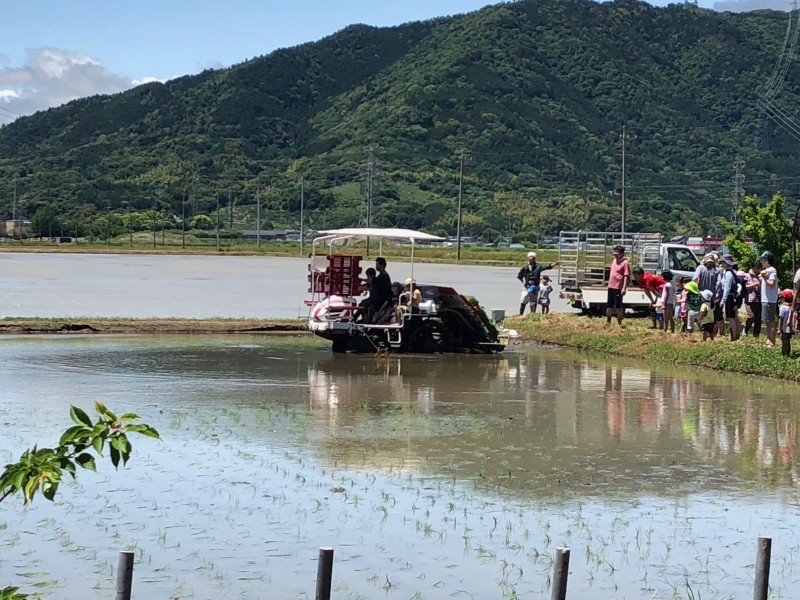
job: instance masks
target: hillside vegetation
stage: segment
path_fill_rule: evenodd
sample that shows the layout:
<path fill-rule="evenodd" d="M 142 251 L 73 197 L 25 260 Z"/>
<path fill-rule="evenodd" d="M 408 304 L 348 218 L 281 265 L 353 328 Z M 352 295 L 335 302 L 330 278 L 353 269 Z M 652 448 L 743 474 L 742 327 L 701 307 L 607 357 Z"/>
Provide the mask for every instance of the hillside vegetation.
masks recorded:
<path fill-rule="evenodd" d="M 755 149 L 759 122 L 756 95 L 770 77 L 782 47 L 789 14 L 781 12 L 719 13 L 678 3 L 662 9 L 632 0 L 598 3 L 587 0 L 528 0 L 491 6 L 471 14 L 387 28 L 354 25 L 320 41 L 278 51 L 229 68 L 141 86 L 121 94 L 88 98 L 20 119 L 0 129 L 0 218 L 12 217 L 13 173 L 18 173 L 19 212 L 45 231 L 61 226 L 82 235 L 147 227 L 155 212 L 172 224 L 206 214 L 205 229 L 215 223 L 218 203 L 221 224 L 232 235 L 244 228 L 255 228 L 259 202 L 262 228 L 299 227 L 302 183 L 306 227 L 350 226 L 366 220 L 367 188 L 372 187 L 371 224 L 378 226 L 398 225 L 454 235 L 460 164 L 463 152 L 463 234 L 530 241 L 566 229 L 617 229 L 620 221 L 621 131 L 626 126 L 628 229 L 697 234 L 717 231 L 718 216 L 730 216 L 734 157 L 741 155 L 745 162 L 745 192 L 767 198 L 777 191 L 792 199 L 800 190 L 794 167 L 800 157 L 798 140 L 773 125 L 765 149 Z M 798 103 L 798 66 L 792 65 L 777 101 L 790 116 Z"/>

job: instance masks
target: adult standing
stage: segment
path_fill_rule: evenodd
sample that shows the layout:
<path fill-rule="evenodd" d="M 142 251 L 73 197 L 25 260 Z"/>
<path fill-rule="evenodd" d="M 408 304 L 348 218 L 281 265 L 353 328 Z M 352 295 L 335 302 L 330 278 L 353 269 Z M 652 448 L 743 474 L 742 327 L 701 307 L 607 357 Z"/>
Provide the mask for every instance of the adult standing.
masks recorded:
<path fill-rule="evenodd" d="M 769 251 L 765 251 L 760 255 L 759 260 L 762 266 L 762 271 L 760 275 L 761 285 L 762 322 L 766 330 L 767 341 L 765 345 L 770 348 L 775 346 L 776 334 L 776 322 L 778 297 L 780 292 L 778 284 L 778 277 L 776 268 L 774 267 L 775 257 L 773 253 Z"/>
<path fill-rule="evenodd" d="M 553 268 L 559 264 L 558 261 L 544 265 L 537 263 L 537 253 L 532 251 L 527 253 L 528 263 L 518 271 L 517 279 L 522 283 L 523 289 L 520 299 L 520 305 L 519 314 L 523 316 L 525 309 L 525 305 L 529 304 L 531 313 L 535 313 L 538 301 L 539 289 L 542 272 Z"/>
<path fill-rule="evenodd" d="M 720 334 L 720 329 L 724 332 L 724 320 L 723 309 L 720 303 L 721 293 L 721 270 L 716 266 L 720 256 L 714 252 L 709 252 L 703 258 L 702 264 L 698 265 L 693 276 L 693 281 L 696 282 L 701 293 L 707 290 L 711 292 L 713 297 L 712 306 L 713 321 L 715 334 Z"/>
<path fill-rule="evenodd" d="M 718 272 L 717 265 L 717 255 L 714 253 L 708 253 L 703 258 L 702 264 L 698 265 L 692 278 L 692 280 L 696 282 L 701 293 L 706 290 L 716 293 L 717 287 Z"/>
<path fill-rule="evenodd" d="M 652 329 L 658 328 L 657 315 L 654 305 L 656 301 L 660 296 L 666 282 L 663 277 L 645 272 L 641 266 L 637 266 L 632 271 L 633 279 L 641 290 L 645 293 L 650 302 L 650 314 L 652 322 Z"/>
<path fill-rule="evenodd" d="M 759 276 L 761 272 L 761 264 L 757 260 L 751 267 L 745 277 L 745 302 L 747 319 L 746 319 L 744 331 L 745 335 L 750 335 L 751 331 L 754 338 L 758 338 L 761 331 L 762 304 L 761 306 L 761 282 Z"/>
<path fill-rule="evenodd" d="M 796 320 L 795 315 L 797 311 L 798 305 L 798 295 L 800 295 L 800 268 L 795 273 L 793 280 L 793 295 L 790 310 L 790 323 L 794 324 Z"/>
<path fill-rule="evenodd" d="M 623 299 L 627 292 L 627 289 L 630 281 L 631 273 L 629 262 L 624 256 L 625 250 L 623 246 L 618 245 L 613 248 L 613 258 L 610 265 L 607 296 L 607 307 L 606 311 L 607 321 L 607 326 L 611 324 L 612 317 L 616 314 L 619 325 L 622 326 L 624 316 Z"/>
<path fill-rule="evenodd" d="M 727 319 L 731 342 L 739 339 L 740 335 L 740 325 L 737 315 L 737 298 L 738 284 L 736 276 L 736 264 L 731 257 L 726 257 L 721 260 L 724 270 L 721 279 L 721 290 L 720 305 L 724 312 L 725 319 Z M 724 335 L 724 321 L 722 327 L 722 332 Z"/>
<path fill-rule="evenodd" d="M 392 281 L 386 269 L 387 263 L 385 257 L 376 257 L 375 268 L 378 273 L 373 282 L 370 297 L 372 311 L 371 315 L 379 315 L 386 307 L 390 303 L 392 296 Z"/>

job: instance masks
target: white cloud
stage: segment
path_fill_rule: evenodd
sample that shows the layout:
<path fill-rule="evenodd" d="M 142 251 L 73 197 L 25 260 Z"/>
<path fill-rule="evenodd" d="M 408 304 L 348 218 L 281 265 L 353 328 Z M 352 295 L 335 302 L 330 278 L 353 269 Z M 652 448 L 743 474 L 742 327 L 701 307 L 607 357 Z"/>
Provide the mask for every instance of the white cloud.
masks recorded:
<path fill-rule="evenodd" d="M 22 67 L 4 66 L 0 67 L 0 118 L 9 122 L 15 116 L 27 115 L 37 111 L 61 105 L 75 99 L 92 95 L 117 93 L 131 88 L 138 83 L 109 72 L 102 62 L 92 57 L 79 53 L 53 48 L 41 48 L 26 51 L 25 63 Z"/>
<path fill-rule="evenodd" d="M 146 76 L 140 80 L 133 80 L 132 83 L 135 86 L 156 82 L 163 83 L 167 80 L 154 77 Z"/>
<path fill-rule="evenodd" d="M 762 9 L 772 9 L 788 11 L 791 7 L 791 0 L 718 0 L 713 3 L 713 9 L 719 11 L 741 12 Z"/>

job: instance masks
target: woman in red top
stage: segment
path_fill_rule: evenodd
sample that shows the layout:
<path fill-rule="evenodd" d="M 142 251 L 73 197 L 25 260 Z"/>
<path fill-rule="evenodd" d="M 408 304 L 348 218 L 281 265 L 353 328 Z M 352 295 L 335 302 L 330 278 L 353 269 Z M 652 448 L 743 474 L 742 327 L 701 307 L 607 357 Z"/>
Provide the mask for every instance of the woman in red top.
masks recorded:
<path fill-rule="evenodd" d="M 640 289 L 642 289 L 652 304 L 654 303 L 661 293 L 666 282 L 663 278 L 657 275 L 653 275 L 645 272 L 641 266 L 637 266 L 632 270 L 633 279 L 637 284 Z M 650 314 L 654 329 L 658 328 L 656 313 L 655 309 L 651 307 Z"/>

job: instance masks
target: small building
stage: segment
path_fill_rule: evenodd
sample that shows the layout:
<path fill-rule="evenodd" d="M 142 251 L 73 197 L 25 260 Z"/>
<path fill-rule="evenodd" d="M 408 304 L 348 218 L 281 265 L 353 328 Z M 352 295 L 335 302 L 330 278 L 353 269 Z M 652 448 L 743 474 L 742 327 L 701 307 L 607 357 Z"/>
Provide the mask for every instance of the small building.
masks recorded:
<path fill-rule="evenodd" d="M 29 220 L 17 219 L 5 220 L 5 236 L 14 239 L 21 239 L 29 236 L 31 229 L 31 221 Z"/>

